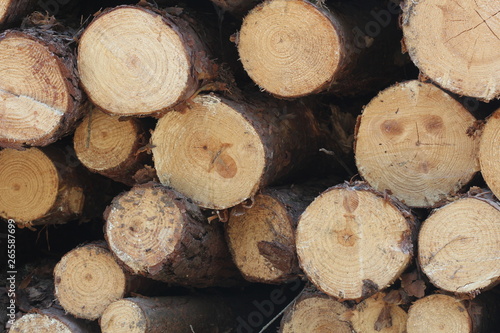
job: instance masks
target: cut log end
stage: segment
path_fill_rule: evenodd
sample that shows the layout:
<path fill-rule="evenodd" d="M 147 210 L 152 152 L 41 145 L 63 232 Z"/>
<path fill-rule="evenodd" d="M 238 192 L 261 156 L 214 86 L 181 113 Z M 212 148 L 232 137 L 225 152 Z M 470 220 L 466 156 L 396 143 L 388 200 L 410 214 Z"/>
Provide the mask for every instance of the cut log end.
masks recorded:
<path fill-rule="evenodd" d="M 371 186 L 380 191 L 388 190 L 396 197 L 409 206 L 418 207 L 431 207 L 436 203 L 455 193 L 468 183 L 479 169 L 478 153 L 479 147 L 479 137 L 468 135 L 468 129 L 474 125 L 475 119 L 464 107 L 445 92 L 431 84 L 409 81 L 384 90 L 366 106 L 359 122 L 355 146 L 356 162 L 360 174 Z"/>
<path fill-rule="evenodd" d="M 413 61 L 425 75 L 446 89 L 461 95 L 471 96 L 488 101 L 500 96 L 500 59 L 497 54 L 500 47 L 500 25 L 497 14 L 500 9 L 499 2 L 487 0 L 470 0 L 464 1 L 458 6 L 455 1 L 429 0 L 431 1 L 409 2 L 403 8 L 403 28 L 405 45 Z"/>
<path fill-rule="evenodd" d="M 242 214 L 232 214 L 226 228 L 228 244 L 233 254 L 233 259 L 244 276 L 248 280 L 258 282 L 280 282 L 289 278 L 296 272 L 298 264 L 295 253 L 294 230 L 291 218 L 286 209 L 280 202 L 271 196 L 260 194 L 255 197 L 254 205 Z"/>
<path fill-rule="evenodd" d="M 93 320 L 99 318 L 109 304 L 123 297 L 126 292 L 126 278 L 125 274 L 112 255 L 110 251 L 101 246 L 90 244 L 73 250 L 64 255 L 54 270 L 55 295 L 65 310 L 78 318 Z"/>
<path fill-rule="evenodd" d="M 481 140 L 479 154 L 479 159 L 481 167 L 481 172 L 488 186 L 492 191 L 496 197 L 500 199 L 500 149 L 497 147 L 500 147 L 500 108 L 491 115 L 488 119 L 481 136 Z"/>
<path fill-rule="evenodd" d="M 259 135 L 248 120 L 231 105 L 217 97 L 208 95 L 203 96 L 199 95 L 180 112 L 170 112 L 160 119 L 152 136 L 153 156 L 158 176 L 161 182 L 165 185 L 170 186 L 187 196 L 202 207 L 216 209 L 223 209 L 234 206 L 252 196 L 259 186 L 264 172 L 265 160 L 264 146 Z"/>
<path fill-rule="evenodd" d="M 206 51 L 194 50 L 200 43 L 194 35 L 177 26 L 171 19 L 150 10 L 139 7 L 121 6 L 104 12 L 94 20 L 84 32 L 79 42 L 78 63 L 82 83 L 91 100 L 103 109 L 118 115 L 147 115 L 170 107 L 188 97 L 197 89 L 198 79 L 204 68 L 198 68 L 202 63 L 207 61 Z M 190 63 L 201 56 L 205 58 L 198 64 Z M 192 65 L 197 67 L 192 70 Z"/>
<path fill-rule="evenodd" d="M 482 289 L 496 285 L 500 279 L 500 259 L 498 255 L 500 251 L 500 211 L 497 204 L 492 205 L 484 199 L 464 198 L 447 205 L 437 210 L 424 222 L 419 235 L 419 262 L 423 271 L 434 285 L 442 289 L 455 293 L 469 293 L 474 295 Z"/>
<path fill-rule="evenodd" d="M 297 1 L 278 0 L 270 2 L 266 2 L 253 9 L 245 18 L 239 36 L 238 49 L 242 64 L 249 75 L 260 87 L 277 96 L 293 98 L 306 95 L 324 89 L 333 78 L 340 60 L 339 49 L 341 49 L 338 33 L 331 19 L 319 8 L 306 1 Z"/>
<path fill-rule="evenodd" d="M 322 193 L 306 210 L 302 215 L 297 230 L 297 252 L 301 267 L 309 278 L 321 291 L 340 299 L 359 299 L 368 297 L 389 285 L 403 272 L 412 258 L 413 218 L 400 210 L 388 199 L 367 189 L 357 189 L 342 185 L 330 189 Z"/>
<path fill-rule="evenodd" d="M 408 333 L 448 332 L 459 333 L 468 333 L 473 332 L 471 316 L 464 305 L 461 301 L 453 297 L 445 295 L 433 295 L 417 300 L 410 308 L 408 313 L 407 330 Z"/>
<path fill-rule="evenodd" d="M 15 321 L 14 325 L 11 326 L 9 332 L 13 333 L 34 332 L 40 332 L 67 333 L 75 333 L 62 322 L 50 317 L 43 314 L 33 313 L 31 314 L 26 314 L 21 318 Z"/>
<path fill-rule="evenodd" d="M 370 332 L 393 333 L 406 333 L 407 314 L 403 309 L 396 305 L 387 303 L 384 299 L 385 295 L 384 293 L 378 293 L 358 304 L 352 314 L 350 320 L 355 332 Z"/>
<path fill-rule="evenodd" d="M 111 303 L 106 309 L 99 320 L 101 329 L 103 333 L 111 333 L 122 332 L 125 327 L 128 333 L 144 333 L 148 332 L 148 324 L 149 318 L 147 318 L 143 310 L 134 302 L 131 300 L 124 299 Z"/>
<path fill-rule="evenodd" d="M 0 213 L 2 217 L 14 219 L 17 222 L 28 222 L 37 219 L 46 215 L 55 204 L 59 189 L 59 178 L 57 170 L 53 163 L 43 152 L 36 148 L 31 148 L 24 151 L 19 151 L 11 149 L 5 149 L 0 152 L 0 183 L 2 186 L 0 189 Z"/>

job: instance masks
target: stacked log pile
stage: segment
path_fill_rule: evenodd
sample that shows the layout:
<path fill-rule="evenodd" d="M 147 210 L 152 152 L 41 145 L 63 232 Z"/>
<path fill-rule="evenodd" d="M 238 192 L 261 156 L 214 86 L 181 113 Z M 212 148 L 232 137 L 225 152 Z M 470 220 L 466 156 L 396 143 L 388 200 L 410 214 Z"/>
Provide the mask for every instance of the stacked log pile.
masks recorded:
<path fill-rule="evenodd" d="M 488 333 L 500 331 L 500 106 L 500 2 L 485 0 L 370 0 L 352 1 L 272 0 L 218 0 L 181 3 L 170 1 L 132 3 L 124 1 L 46 3 L 27 1 L 0 1 L 0 216 L 7 235 L 0 240 L 7 264 L 1 275 L 8 283 L 0 292 L 9 315 L 0 322 L 8 332 L 324 332 L 441 332 Z"/>

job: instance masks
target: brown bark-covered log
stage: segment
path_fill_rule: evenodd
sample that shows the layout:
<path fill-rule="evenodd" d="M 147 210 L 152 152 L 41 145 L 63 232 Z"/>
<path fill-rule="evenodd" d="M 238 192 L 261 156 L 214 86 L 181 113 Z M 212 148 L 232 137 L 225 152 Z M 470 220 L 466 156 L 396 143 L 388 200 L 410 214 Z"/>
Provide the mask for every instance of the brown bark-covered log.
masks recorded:
<path fill-rule="evenodd" d="M 217 286 L 231 286 L 242 280 L 231 259 L 222 231 L 222 226 L 217 223 L 209 223 L 199 208 L 183 195 L 156 183 L 152 183 L 134 186 L 131 190 L 116 197 L 105 213 L 105 235 L 110 248 L 121 263 L 128 271 L 168 283 L 196 287 Z"/>
<path fill-rule="evenodd" d="M 352 333 L 352 328 L 351 324 L 348 320 L 348 312 L 349 308 L 344 304 L 329 296 L 319 292 L 309 291 L 304 291 L 293 304 L 285 312 L 281 322 L 280 333 L 313 332 L 323 332 Z"/>
<path fill-rule="evenodd" d="M 375 90 L 384 86 L 393 78 L 396 71 L 397 55 L 401 58 L 397 22 L 398 6 L 390 1 L 387 8 L 379 8 L 372 2 L 341 3 L 331 4 L 327 8 L 323 1 L 311 2 L 303 0 L 273 0 L 257 5 L 244 19 L 237 42 L 241 62 L 251 78 L 263 89 L 279 97 L 294 98 L 327 90 L 342 95 L 352 95 L 358 92 Z"/>
<path fill-rule="evenodd" d="M 262 0 L 211 0 L 214 4 L 220 8 L 224 13 L 227 12 L 237 17 L 240 17 L 244 15 L 252 8 Z"/>
<path fill-rule="evenodd" d="M 413 242 L 415 238 L 415 219 L 403 205 L 388 196 L 375 191 L 362 182 L 354 185 L 342 184 L 326 190 L 309 205 L 299 220 L 296 236 L 296 245 L 300 266 L 309 278 L 321 291 L 340 299 L 359 299 L 368 297 L 393 283 L 401 274 L 411 261 L 413 253 Z"/>
<path fill-rule="evenodd" d="M 55 295 L 65 311 L 78 318 L 94 320 L 100 317 L 109 304 L 126 296 L 131 292 L 143 289 L 147 283 L 142 277 L 132 276 L 124 271 L 104 243 L 88 244 L 74 249 L 64 255 L 54 269 Z"/>
<path fill-rule="evenodd" d="M 0 3 L 0 27 L 3 28 L 21 21 L 22 18 L 32 10 L 37 0 L 5 0 Z"/>
<path fill-rule="evenodd" d="M 170 186 L 187 196 L 203 208 L 223 209 L 235 206 L 254 195 L 258 190 L 305 168 L 313 156 L 317 155 L 324 132 L 315 118 L 312 110 L 302 103 L 293 104 L 269 99 L 248 101 L 234 101 L 212 94 L 196 96 L 193 100 L 179 108 L 179 112 L 169 112 L 159 120 L 152 136 L 153 158 L 159 179 L 165 185 Z"/>
<path fill-rule="evenodd" d="M 162 112 L 189 98 L 204 85 L 214 79 L 219 69 L 211 59 L 211 53 L 205 42 L 207 38 L 196 33 L 189 18 L 173 15 L 183 10 L 178 9 L 168 12 L 147 8 L 128 6 L 120 6 L 104 11 L 95 18 L 82 34 L 78 49 L 78 66 L 83 86 L 91 100 L 104 111 L 118 115 L 134 115 L 143 116 Z"/>
<path fill-rule="evenodd" d="M 283 187 L 269 188 L 265 189 L 255 196 L 252 203 L 246 207 L 242 204 L 232 209 L 226 228 L 226 235 L 233 260 L 247 281 L 269 283 L 281 283 L 295 279 L 300 272 L 295 247 L 295 230 L 301 214 L 306 208 L 327 186 L 314 185 L 295 185 Z"/>
<path fill-rule="evenodd" d="M 63 333 L 90 333 L 97 332 L 99 328 L 97 323 L 75 318 L 61 310 L 56 308 L 47 308 L 49 309 L 35 310 L 27 314 L 16 320 L 9 330 L 10 333 L 40 332 Z"/>
<path fill-rule="evenodd" d="M 64 154 L 53 146 L 41 149 L 37 148 L 31 148 L 21 151 L 10 149 L 0 150 L 0 216 L 6 219 L 13 219 L 19 227 L 35 225 L 65 223 L 69 220 L 81 216 L 84 209 L 85 197 L 82 184 L 75 169 L 67 165 Z"/>
<path fill-rule="evenodd" d="M 492 114 L 488 119 L 482 133 L 479 151 L 479 160 L 481 169 L 481 173 L 487 184 L 496 197 L 500 199 L 500 149 L 497 147 L 500 147 L 500 109 Z"/>
<path fill-rule="evenodd" d="M 149 134 L 142 125 L 140 120 L 132 118 L 122 120 L 118 117 L 105 114 L 96 107 L 93 107 L 89 114 L 85 117 L 76 130 L 73 139 L 74 147 L 78 158 L 88 169 L 128 185 L 132 185 L 137 182 L 134 177 L 138 171 L 145 169 L 145 163 L 150 163 L 151 158 L 143 148 L 144 148 L 149 140 Z M 153 180 L 151 176 L 149 180 Z"/>
<path fill-rule="evenodd" d="M 460 95 L 472 96 L 487 101 L 500 97 L 500 59 L 498 51 L 500 47 L 500 20 L 498 16 L 500 5 L 499 1 L 481 0 L 463 0 L 458 4 L 452 0 L 435 0 L 417 1 L 405 0 L 403 7 L 402 26 L 403 30 L 405 47 L 413 61 L 423 74 L 444 88 Z"/>
<path fill-rule="evenodd" d="M 0 146 L 15 148 L 20 148 L 25 145 L 38 146 L 46 146 L 71 132 L 85 110 L 81 106 L 82 94 L 78 86 L 79 82 L 76 67 L 76 60 L 73 54 L 73 36 L 69 31 L 60 29 L 57 25 L 47 28 L 30 28 L 23 30 L 8 30 L 0 34 L 0 110 Z"/>
<path fill-rule="evenodd" d="M 449 196 L 454 194 L 470 181 L 479 169 L 478 153 L 479 147 L 479 137 L 475 132 L 476 120 L 462 105 L 445 92 L 431 84 L 414 81 L 410 81 L 389 87 L 381 92 L 366 106 L 358 121 L 355 145 L 356 162 L 360 175 L 377 190 L 390 193 L 410 207 L 430 207 Z"/>
<path fill-rule="evenodd" d="M 235 327 L 235 321 L 231 310 L 221 297 L 182 296 L 174 296 L 172 297 L 150 298 L 127 298 L 114 302 L 107 307 L 99 321 L 102 333 L 114 333 L 123 332 L 124 327 L 128 328 L 127 332 L 134 333 L 156 333 L 165 332 L 188 333 L 196 332 L 203 333 L 209 333 L 228 332 Z"/>
<path fill-rule="evenodd" d="M 498 297 L 491 295 L 481 295 L 472 300 L 463 300 L 459 298 L 442 294 L 435 294 L 420 299 L 413 303 L 408 312 L 407 333 L 425 333 L 432 332 L 455 333 L 490 333 L 497 332 L 500 324 L 498 314 L 500 310 L 498 304 Z"/>
<path fill-rule="evenodd" d="M 475 295 L 485 288 L 491 288 L 500 282 L 500 202 L 491 199 L 491 191 L 476 193 L 448 204 L 434 211 L 423 224 L 419 234 L 418 247 L 419 263 L 423 271 L 435 286 L 453 293 L 463 293 Z"/>

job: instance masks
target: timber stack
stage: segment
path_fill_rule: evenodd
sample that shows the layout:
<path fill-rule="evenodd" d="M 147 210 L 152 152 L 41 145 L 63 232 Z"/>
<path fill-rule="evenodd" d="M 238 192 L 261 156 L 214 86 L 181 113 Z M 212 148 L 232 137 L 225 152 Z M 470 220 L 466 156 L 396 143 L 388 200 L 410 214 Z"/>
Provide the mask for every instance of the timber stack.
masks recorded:
<path fill-rule="evenodd" d="M 0 0 L 0 220 L 8 238 L 0 238 L 6 268 L 0 276 L 7 281 L 0 304 L 6 307 L 8 316 L 0 319 L 1 332 L 187 332 L 258 332 L 487 333 L 500 332 L 500 3 L 489 0 L 369 0 L 349 1 L 281 0 L 125 1 Z"/>

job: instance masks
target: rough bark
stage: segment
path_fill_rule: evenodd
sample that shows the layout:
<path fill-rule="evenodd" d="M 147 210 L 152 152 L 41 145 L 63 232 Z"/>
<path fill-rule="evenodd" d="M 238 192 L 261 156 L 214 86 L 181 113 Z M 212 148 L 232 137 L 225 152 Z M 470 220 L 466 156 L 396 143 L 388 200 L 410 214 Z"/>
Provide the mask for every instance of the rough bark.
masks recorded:
<path fill-rule="evenodd" d="M 486 124 L 482 133 L 479 151 L 479 160 L 481 169 L 481 173 L 487 184 L 497 198 L 500 198 L 500 163 L 497 162 L 500 160 L 500 151 L 498 148 L 500 145 L 500 109 L 492 114 L 487 120 Z"/>
<path fill-rule="evenodd" d="M 358 119 L 355 147 L 356 164 L 360 175 L 377 190 L 390 193 L 410 207 L 431 207 L 440 201 L 456 193 L 473 178 L 479 169 L 478 153 L 479 147 L 479 136 L 476 131 L 477 127 L 476 119 L 458 102 L 447 93 L 432 84 L 415 81 L 407 81 L 388 88 L 379 93 L 364 109 L 363 113 Z"/>
<path fill-rule="evenodd" d="M 0 27 L 5 28 L 21 21 L 22 18 L 32 10 L 37 0 L 4 0 L 0 5 Z"/>
<path fill-rule="evenodd" d="M 183 195 L 156 183 L 150 183 L 134 186 L 131 190 L 116 197 L 105 213 L 106 224 L 105 235 L 110 248 L 121 263 L 128 271 L 168 283 L 195 287 L 220 286 L 231 286 L 240 282 L 241 277 L 231 260 L 224 238 L 221 224 L 209 223 L 199 208 Z"/>
<path fill-rule="evenodd" d="M 74 39 L 71 32 L 58 25 L 48 25 L 20 30 L 8 30 L 0 33 L 0 108 L 4 110 L 0 115 L 0 146 L 21 149 L 24 145 L 37 146 L 45 146 L 57 140 L 71 132 L 82 115 L 85 109 L 81 107 L 83 96 L 78 86 L 79 82 L 73 50 Z"/>
<path fill-rule="evenodd" d="M 373 1 L 351 3 L 339 2 L 326 5 L 323 1 L 313 2 L 301 0 L 277 0 L 264 2 L 256 7 L 245 17 L 237 42 L 241 62 L 251 78 L 263 89 L 278 97 L 294 98 L 324 91 L 329 91 L 341 95 L 352 95 L 381 88 L 393 79 L 399 65 L 405 63 L 397 57 L 400 49 L 397 25 L 398 6 L 390 1 L 385 9 Z"/>
<path fill-rule="evenodd" d="M 386 194 L 375 191 L 364 183 L 352 184 L 344 184 L 333 187 L 325 191 L 312 202 L 301 216 L 297 227 L 296 244 L 300 266 L 309 278 L 321 291 L 340 299 L 360 299 L 368 297 L 390 285 L 399 277 L 409 264 L 412 258 L 414 241 L 416 236 L 415 219 L 406 207 Z"/>

